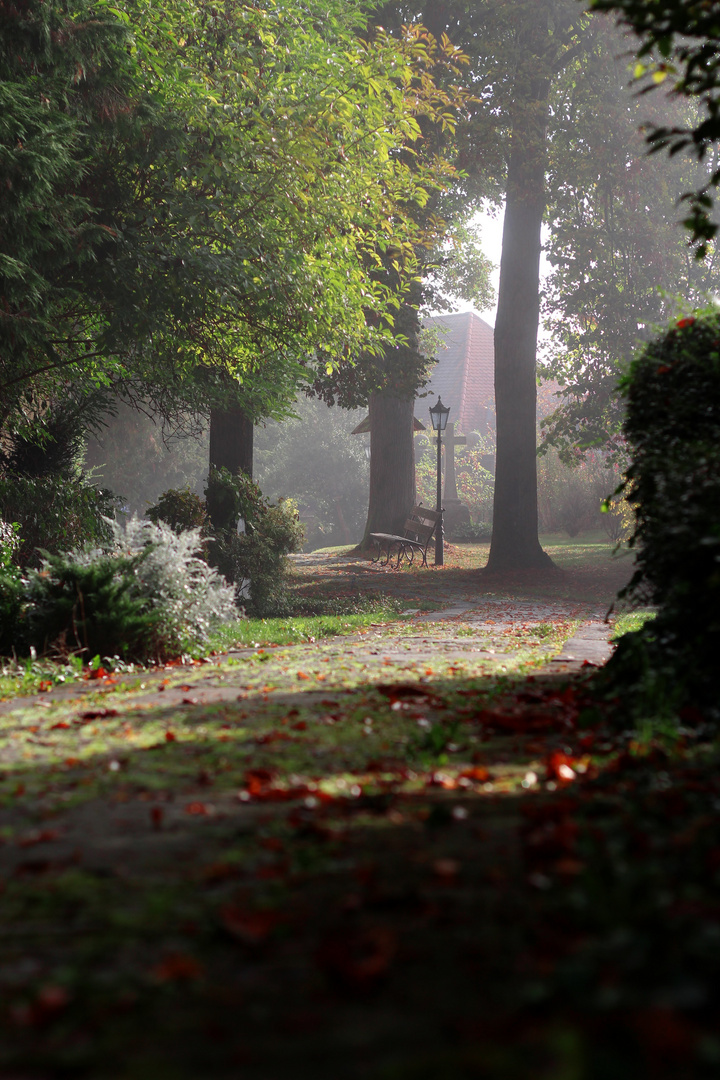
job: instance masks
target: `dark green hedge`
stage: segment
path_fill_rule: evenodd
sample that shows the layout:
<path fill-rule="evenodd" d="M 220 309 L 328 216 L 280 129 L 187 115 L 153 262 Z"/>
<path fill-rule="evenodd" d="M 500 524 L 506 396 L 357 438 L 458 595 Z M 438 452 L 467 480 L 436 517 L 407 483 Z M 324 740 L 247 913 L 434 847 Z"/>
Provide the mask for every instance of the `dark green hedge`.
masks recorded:
<path fill-rule="evenodd" d="M 618 679 L 641 678 L 646 691 L 676 710 L 694 703 L 712 707 L 717 699 L 716 673 L 720 668 L 720 314 L 715 312 L 696 318 L 681 319 L 666 335 L 647 345 L 632 366 L 623 387 L 627 403 L 625 432 L 631 454 L 626 493 L 635 508 L 635 531 L 631 542 L 636 550 L 637 569 L 627 592 L 658 606 L 658 619 L 638 635 L 629 635 L 608 670 Z"/>

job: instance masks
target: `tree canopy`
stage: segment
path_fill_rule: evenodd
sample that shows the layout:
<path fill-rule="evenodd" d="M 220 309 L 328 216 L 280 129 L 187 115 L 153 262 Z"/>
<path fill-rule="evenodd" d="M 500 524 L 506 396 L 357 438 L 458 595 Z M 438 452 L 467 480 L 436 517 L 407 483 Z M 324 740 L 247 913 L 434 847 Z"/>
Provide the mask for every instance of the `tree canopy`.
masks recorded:
<path fill-rule="evenodd" d="M 629 86 L 622 36 L 606 18 L 597 17 L 581 63 L 556 86 L 552 104 L 554 130 L 549 155 L 547 257 L 552 269 L 544 284 L 544 322 L 551 336 L 545 347 L 545 373 L 561 384 L 564 401 L 546 429 L 546 442 L 558 446 L 570 460 L 589 446 L 622 453 L 621 429 L 624 406 L 617 392 L 618 378 L 638 345 L 680 309 L 704 304 L 718 285 L 717 253 L 711 253 L 703 263 L 694 259 L 676 219 L 676 199 L 708 174 L 704 166 L 681 154 L 661 164 L 646 154 L 640 126 L 671 113 L 679 125 L 691 110 L 687 101 L 640 97 Z"/>
<path fill-rule="evenodd" d="M 639 40 L 635 77 L 639 89 L 645 92 L 660 87 L 696 101 L 700 111 L 686 123 L 658 122 L 651 125 L 647 138 L 651 151 L 667 150 L 671 156 L 690 149 L 700 161 L 710 159 L 710 176 L 702 184 L 682 194 L 689 210 L 685 222 L 697 247 L 696 254 L 701 258 L 707 254 L 709 241 L 716 235 L 719 225 L 710 218 L 713 202 L 711 192 L 720 182 L 717 147 L 720 136 L 720 4 L 715 0 L 592 0 L 591 7 L 596 10 L 616 13 L 621 24 L 631 30 Z"/>
<path fill-rule="evenodd" d="M 156 398 L 222 394 L 221 370 L 247 391 L 244 405 L 252 416 L 268 415 L 293 393 L 303 359 L 338 357 L 363 348 L 379 348 L 390 329 L 399 294 L 372 271 L 387 257 L 401 278 L 413 269 L 413 207 L 424 204 L 449 167 L 438 156 L 411 169 L 405 151 L 421 138 L 420 119 L 431 115 L 440 126 L 452 124 L 455 92 L 435 87 L 431 71 L 442 64 L 454 68 L 458 52 L 411 27 L 395 38 L 379 30 L 370 35 L 359 5 L 346 3 L 216 4 L 178 0 L 162 9 L 140 0 L 110 6 L 105 0 L 31 1 L 21 9 L 2 3 L 0 178 L 7 192 L 0 210 L 0 374 L 5 424 L 17 429 L 63 386 L 133 383 Z"/>

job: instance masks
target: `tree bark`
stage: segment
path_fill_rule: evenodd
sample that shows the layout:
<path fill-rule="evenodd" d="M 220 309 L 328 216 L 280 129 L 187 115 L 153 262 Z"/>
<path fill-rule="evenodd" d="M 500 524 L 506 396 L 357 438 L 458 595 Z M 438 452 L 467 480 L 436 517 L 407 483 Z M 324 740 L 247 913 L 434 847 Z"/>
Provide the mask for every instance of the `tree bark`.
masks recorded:
<path fill-rule="evenodd" d="M 370 484 L 368 514 L 362 545 L 363 549 L 370 544 L 370 532 L 401 533 L 406 519 L 415 504 L 416 497 L 413 431 L 414 397 L 400 396 L 388 391 L 372 394 L 369 404 L 371 428 Z"/>
<path fill-rule="evenodd" d="M 549 50 L 548 9 L 540 0 L 525 14 L 525 24 L 519 33 L 518 68 L 516 78 L 495 336 L 495 382 L 497 437 L 493 530 L 488 570 L 519 569 L 552 566 L 552 560 L 541 548 L 538 537 L 537 479 L 536 372 L 537 335 L 539 320 L 539 271 L 542 223 L 545 205 L 546 138 L 550 81 L 546 71 L 546 58 Z"/>
<path fill-rule="evenodd" d="M 240 470 L 252 479 L 253 471 L 253 442 L 254 428 L 252 422 L 241 408 L 235 407 L 230 409 L 212 409 L 210 421 L 209 460 L 210 466 L 218 469 L 225 467 L 233 476 Z"/>

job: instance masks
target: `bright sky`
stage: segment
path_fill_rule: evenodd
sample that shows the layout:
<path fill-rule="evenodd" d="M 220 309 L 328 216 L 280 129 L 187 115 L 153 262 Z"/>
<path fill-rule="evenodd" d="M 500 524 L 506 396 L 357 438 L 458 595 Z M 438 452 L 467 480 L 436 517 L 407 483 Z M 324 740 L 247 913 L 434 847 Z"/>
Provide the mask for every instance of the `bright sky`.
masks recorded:
<path fill-rule="evenodd" d="M 482 247 L 484 252 L 495 266 L 491 278 L 495 291 L 496 297 L 499 280 L 499 268 L 501 253 L 504 212 L 501 208 L 495 217 L 487 213 L 480 213 L 476 219 L 480 222 L 482 231 Z M 496 305 L 491 308 L 479 311 L 478 314 L 494 328 L 497 309 Z M 542 254 L 540 268 L 541 282 L 550 269 L 544 254 Z M 468 310 L 470 305 L 465 305 L 461 310 Z M 541 326 L 539 335 L 543 337 L 543 331 Z"/>

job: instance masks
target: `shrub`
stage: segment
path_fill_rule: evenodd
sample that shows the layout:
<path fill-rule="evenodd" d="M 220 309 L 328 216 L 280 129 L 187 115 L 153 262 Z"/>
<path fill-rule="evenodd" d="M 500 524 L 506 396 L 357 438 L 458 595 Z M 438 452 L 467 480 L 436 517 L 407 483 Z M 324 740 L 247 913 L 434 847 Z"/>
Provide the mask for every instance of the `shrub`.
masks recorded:
<path fill-rule="evenodd" d="M 207 511 L 214 532 L 227 531 L 236 532 L 239 518 L 243 519 L 246 531 L 252 531 L 260 519 L 267 511 L 269 504 L 264 498 L 258 485 L 242 471 L 233 476 L 226 468 L 217 469 L 211 466 L 205 491 Z"/>
<path fill-rule="evenodd" d="M 189 489 L 169 489 L 161 494 L 156 504 L 147 510 L 146 515 L 153 523 L 164 522 L 177 533 L 192 529 L 199 528 L 203 536 L 207 533 L 208 523 L 208 517 L 206 505 L 199 495 Z"/>
<path fill-rule="evenodd" d="M 204 644 L 215 621 L 237 616 L 231 588 L 196 554 L 200 546 L 199 528 L 176 534 L 169 526 L 131 519 L 125 528 L 112 524 L 113 543 L 110 550 L 87 548 L 60 555 L 47 555 L 40 570 L 31 570 L 25 594 L 25 608 L 20 631 L 25 643 L 43 651 L 78 652 L 88 659 L 97 655 L 140 661 L 167 659 Z"/>
<path fill-rule="evenodd" d="M 54 553 L 90 544 L 101 545 L 111 542 L 112 536 L 111 522 L 119 500 L 110 491 L 96 488 L 85 477 L 35 476 L 7 475 L 0 480 L 0 519 L 19 524 L 21 541 L 13 555 L 13 561 L 22 567 L 39 565 L 40 559 L 39 549 Z"/>
<path fill-rule="evenodd" d="M 304 541 L 303 529 L 298 517 L 295 503 L 291 500 L 282 500 L 272 507 L 263 496 L 258 485 L 241 472 L 235 477 L 224 469 L 212 469 L 206 491 L 208 508 L 214 529 L 208 544 L 208 560 L 230 582 L 236 585 L 238 602 L 243 601 L 249 613 L 261 617 L 280 613 L 285 610 L 287 566 L 285 555 L 301 549 Z M 245 532 L 237 533 L 238 518 L 243 518 Z"/>
<path fill-rule="evenodd" d="M 631 450 L 631 462 L 627 472 L 626 494 L 634 506 L 635 528 L 630 542 L 636 552 L 636 571 L 624 594 L 658 606 L 658 618 L 621 645 L 608 672 L 622 681 L 638 680 L 642 667 L 645 686 L 654 679 L 659 697 L 676 703 L 711 702 L 718 697 L 713 685 L 720 645 L 720 314 L 714 312 L 695 319 L 683 319 L 663 337 L 647 345 L 632 366 L 623 386 L 628 405 L 625 431 Z"/>
<path fill-rule="evenodd" d="M 20 543 L 18 526 L 0 520 L 0 653 L 5 654 L 11 652 L 14 644 L 14 636 L 20 615 L 24 590 L 24 583 L 19 569 L 13 562 L 14 555 Z"/>

